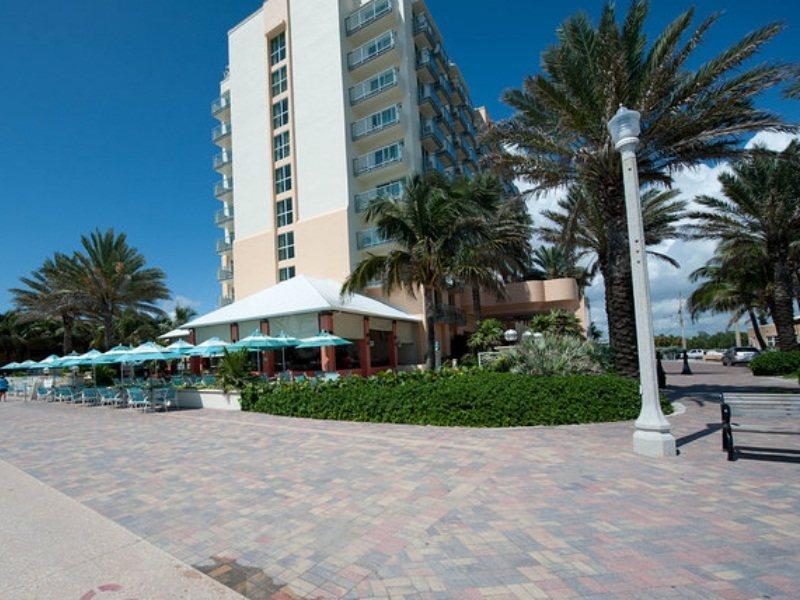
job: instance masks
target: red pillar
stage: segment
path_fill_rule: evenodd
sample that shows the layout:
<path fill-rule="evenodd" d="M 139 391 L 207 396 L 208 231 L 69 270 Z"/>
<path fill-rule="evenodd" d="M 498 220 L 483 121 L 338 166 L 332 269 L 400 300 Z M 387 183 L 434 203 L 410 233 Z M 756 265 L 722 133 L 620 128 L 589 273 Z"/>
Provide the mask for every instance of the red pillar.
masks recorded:
<path fill-rule="evenodd" d="M 365 376 L 369 376 L 371 372 L 371 352 L 369 332 L 370 332 L 370 322 L 369 317 L 363 317 L 363 336 L 359 343 L 359 357 L 362 373 Z"/>
<path fill-rule="evenodd" d="M 238 323 L 230 323 L 230 336 L 232 344 L 239 341 L 239 327 Z"/>
<path fill-rule="evenodd" d="M 397 331 L 397 320 L 392 320 L 392 328 L 388 338 L 389 350 L 389 358 L 390 368 L 397 371 L 398 363 Z"/>
<path fill-rule="evenodd" d="M 272 351 L 264 351 L 262 354 L 262 372 L 271 377 L 275 375 L 275 353 Z M 260 332 L 268 336 L 270 333 L 270 328 L 268 320 L 265 319 L 260 322 Z"/>
<path fill-rule="evenodd" d="M 196 375 L 200 375 L 201 373 L 202 360 L 201 357 L 192 356 L 190 359 L 190 369 L 192 373 Z M 197 341 L 196 330 L 190 328 L 189 343 L 196 345 Z"/>
<path fill-rule="evenodd" d="M 321 369 L 325 372 L 336 372 L 336 364 L 335 347 L 330 346 L 320 348 L 321 356 Z M 334 326 L 332 313 L 319 313 L 319 325 L 320 331 L 325 331 L 332 334 Z"/>

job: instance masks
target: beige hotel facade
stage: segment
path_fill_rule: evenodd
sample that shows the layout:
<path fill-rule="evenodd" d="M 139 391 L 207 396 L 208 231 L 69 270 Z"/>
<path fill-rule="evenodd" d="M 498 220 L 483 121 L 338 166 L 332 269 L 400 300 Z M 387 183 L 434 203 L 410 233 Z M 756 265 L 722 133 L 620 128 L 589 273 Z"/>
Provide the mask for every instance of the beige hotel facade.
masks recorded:
<path fill-rule="evenodd" d="M 220 85 L 220 95 L 212 104 L 212 115 L 219 121 L 211 135 L 217 150 L 212 163 L 220 178 L 213 190 L 221 205 L 214 216 L 221 232 L 216 249 L 219 255 L 220 308 L 299 275 L 342 282 L 367 252 L 382 252 L 391 246 L 363 217 L 363 208 L 377 195 L 400 196 L 407 176 L 435 169 L 450 175 L 476 173 L 483 150 L 479 137 L 488 117 L 483 109 L 473 107 L 468 87 L 457 65 L 448 57 L 436 22 L 423 0 L 270 0 L 228 33 L 229 66 Z M 564 308 L 583 316 L 584 307 L 573 279 L 512 283 L 507 299 L 500 301 L 484 293 L 482 313 L 514 322 L 553 308 Z M 437 330 L 443 356 L 450 355 L 452 343 L 475 326 L 469 289 L 450 293 L 439 312 Z M 412 315 L 422 316 L 422 299 L 398 294 L 385 299 L 379 286 L 364 292 Z M 409 352 L 407 361 L 423 361 L 420 352 Z M 424 339 L 421 323 L 414 337 Z"/>

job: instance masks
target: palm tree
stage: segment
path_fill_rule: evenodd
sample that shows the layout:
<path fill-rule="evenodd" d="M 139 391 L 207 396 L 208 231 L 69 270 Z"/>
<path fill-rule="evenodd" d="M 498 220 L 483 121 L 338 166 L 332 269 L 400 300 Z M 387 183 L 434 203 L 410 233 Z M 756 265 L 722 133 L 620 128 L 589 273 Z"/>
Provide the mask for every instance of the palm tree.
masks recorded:
<path fill-rule="evenodd" d="M 80 316 L 83 300 L 80 290 L 75 288 L 74 283 L 69 274 L 75 266 L 74 259 L 58 252 L 53 258 L 46 259 L 41 267 L 29 276 L 20 278 L 24 287 L 10 289 L 13 300 L 23 319 L 30 321 L 52 319 L 60 322 L 62 329 L 62 352 L 67 354 L 73 351 L 73 334 L 75 323 Z"/>
<path fill-rule="evenodd" d="M 115 321 L 127 311 L 153 316 L 159 316 L 165 314 L 155 303 L 169 298 L 169 292 L 164 282 L 165 276 L 162 270 L 148 267 L 142 254 L 128 243 L 125 233 L 117 235 L 112 229 L 105 232 L 96 231 L 89 235 L 81 237 L 82 251 L 76 252 L 67 273 L 73 280 L 74 288 L 81 291 L 84 313 L 103 327 L 103 346 L 107 349 L 115 343 L 116 337 Z"/>
<path fill-rule="evenodd" d="M 484 219 L 475 213 L 474 207 L 463 204 L 449 191 L 449 184 L 440 174 L 433 173 L 422 176 L 416 175 L 408 180 L 402 199 L 379 197 L 370 203 L 365 212 L 365 220 L 375 223 L 382 236 L 393 240 L 394 247 L 384 255 L 368 254 L 354 269 L 343 283 L 342 294 L 358 292 L 376 280 L 381 280 L 385 294 L 401 289 L 413 297 L 421 290 L 423 299 L 427 336 L 426 366 L 430 369 L 434 366 L 436 306 L 441 296 L 466 270 L 463 257 L 478 255 L 465 250 L 468 246 L 484 244 L 489 250 L 495 241 Z M 494 272 L 491 266 L 476 263 L 471 269 L 476 279 L 488 280 Z"/>
<path fill-rule="evenodd" d="M 543 53 L 541 73 L 527 78 L 520 89 L 508 91 L 503 98 L 517 112 L 511 119 L 494 125 L 488 134 L 498 148 L 515 148 L 515 152 L 495 152 L 494 160 L 498 167 L 531 183 L 535 194 L 580 183 L 595 200 L 604 232 L 604 254 L 598 257 L 606 288 L 606 311 L 614 326 L 610 332 L 616 370 L 632 376 L 638 373 L 636 338 L 630 262 L 621 165 L 607 130 L 607 123 L 621 104 L 642 113 L 642 132 L 639 149 L 639 179 L 644 186 L 671 185 L 674 170 L 740 155 L 742 135 L 759 130 L 789 130 L 778 115 L 755 107 L 753 100 L 759 93 L 792 77 L 792 68 L 781 63 L 744 68 L 743 64 L 783 28 L 776 23 L 759 28 L 696 69 L 689 68 L 695 50 L 720 15 L 709 16 L 692 33 L 693 8 L 679 15 L 649 44 L 645 31 L 648 2 L 635 0 L 620 25 L 613 4 L 607 3 L 595 28 L 583 12 L 567 20 L 558 30 L 558 43 Z"/>
<path fill-rule="evenodd" d="M 800 144 L 792 142 L 782 153 L 771 153 L 761 148 L 733 165 L 732 172 L 719 175 L 723 197 L 699 196 L 695 199 L 702 208 L 689 214 L 693 222 L 690 229 L 695 237 L 706 239 L 713 238 L 720 240 L 730 253 L 760 257 L 769 270 L 769 292 L 766 296 L 767 304 L 777 332 L 776 346 L 782 350 L 792 350 L 798 347 L 794 324 L 794 275 L 791 264 L 792 248 L 800 242 Z"/>
<path fill-rule="evenodd" d="M 582 296 L 585 289 L 591 282 L 594 272 L 578 264 L 581 257 L 586 254 L 585 250 L 579 253 L 571 246 L 561 243 L 553 243 L 549 245 L 543 245 L 535 249 L 531 256 L 531 265 L 533 269 L 531 276 L 542 279 L 572 278 L 576 280 L 579 291 Z"/>

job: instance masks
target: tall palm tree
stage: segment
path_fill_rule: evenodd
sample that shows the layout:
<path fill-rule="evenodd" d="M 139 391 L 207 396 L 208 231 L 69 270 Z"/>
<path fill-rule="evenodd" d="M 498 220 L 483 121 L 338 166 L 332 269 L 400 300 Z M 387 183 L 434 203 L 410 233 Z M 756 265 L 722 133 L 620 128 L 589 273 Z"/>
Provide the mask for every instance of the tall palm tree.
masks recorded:
<path fill-rule="evenodd" d="M 549 245 L 542 245 L 535 249 L 531 256 L 532 276 L 543 279 L 572 278 L 576 280 L 580 294 L 583 295 L 585 288 L 590 284 L 595 272 L 579 264 L 579 260 L 585 255 L 585 251 L 578 252 L 572 246 L 559 242 L 554 242 Z"/>
<path fill-rule="evenodd" d="M 393 248 L 384 255 L 368 254 L 354 269 L 343 283 L 342 294 L 357 292 L 368 286 L 372 281 L 381 280 L 384 291 L 388 294 L 395 290 L 403 290 L 413 297 L 422 290 L 427 336 L 426 367 L 433 368 L 435 353 L 435 315 L 437 301 L 456 280 L 458 268 L 462 274 L 466 266 L 458 263 L 456 257 L 473 256 L 463 249 L 468 246 L 484 244 L 490 248 L 495 241 L 485 220 L 475 213 L 472 207 L 466 206 L 449 193 L 447 181 L 440 175 L 433 173 L 422 176 L 416 175 L 408 180 L 402 199 L 379 197 L 370 203 L 365 212 L 366 220 L 375 224 L 382 235 L 393 240 Z M 473 269 L 476 277 L 488 279 L 493 272 L 492 267 L 476 263 Z"/>
<path fill-rule="evenodd" d="M 792 350 L 798 347 L 794 324 L 794 276 L 791 265 L 792 249 L 800 240 L 800 144 L 792 142 L 782 153 L 772 153 L 759 149 L 733 165 L 732 172 L 719 175 L 723 197 L 699 196 L 695 199 L 702 208 L 691 213 L 693 235 L 702 239 L 715 238 L 724 243 L 730 252 L 761 256 L 770 273 L 770 293 L 766 296 L 770 314 L 777 330 L 776 346 L 782 350 Z"/>
<path fill-rule="evenodd" d="M 695 51 L 719 16 L 713 14 L 692 31 L 693 8 L 679 15 L 650 43 L 645 33 L 648 2 L 635 0 L 620 24 L 613 4 L 607 3 L 596 27 L 583 12 L 568 19 L 557 31 L 558 43 L 543 53 L 541 73 L 527 78 L 520 89 L 508 91 L 503 99 L 517 112 L 511 119 L 494 125 L 489 135 L 499 148 L 515 148 L 515 152 L 496 152 L 494 159 L 499 168 L 531 182 L 535 194 L 580 183 L 597 202 L 604 230 L 604 254 L 599 257 L 606 288 L 606 309 L 613 326 L 610 333 L 616 370 L 629 376 L 639 373 L 630 262 L 621 165 L 606 125 L 621 104 L 642 113 L 642 131 L 638 153 L 640 182 L 645 186 L 672 184 L 672 174 L 676 169 L 738 156 L 742 135 L 759 130 L 788 130 L 781 117 L 756 107 L 753 100 L 759 93 L 790 78 L 793 70 L 785 64 L 769 64 L 747 68 L 743 65 L 783 28 L 779 23 L 770 24 L 751 33 L 698 68 L 689 68 Z"/>
<path fill-rule="evenodd" d="M 81 238 L 82 251 L 76 252 L 67 273 L 74 281 L 74 288 L 81 291 L 85 314 L 103 326 L 103 347 L 110 348 L 116 340 L 115 320 L 128 311 L 159 317 L 165 313 L 155 303 L 169 298 L 169 292 L 165 284 L 165 275 L 161 269 L 148 267 L 144 256 L 136 249 L 128 244 L 126 234 L 115 234 L 114 229 L 103 232 L 97 231 Z"/>
<path fill-rule="evenodd" d="M 40 268 L 27 277 L 22 277 L 20 281 L 24 287 L 10 289 L 14 302 L 24 320 L 43 320 L 52 319 L 60 322 L 62 329 L 62 352 L 67 354 L 73 351 L 73 333 L 75 324 L 81 313 L 83 298 L 79 289 L 75 288 L 74 283 L 69 274 L 75 266 L 74 258 L 58 253 L 52 258 L 46 259 Z"/>

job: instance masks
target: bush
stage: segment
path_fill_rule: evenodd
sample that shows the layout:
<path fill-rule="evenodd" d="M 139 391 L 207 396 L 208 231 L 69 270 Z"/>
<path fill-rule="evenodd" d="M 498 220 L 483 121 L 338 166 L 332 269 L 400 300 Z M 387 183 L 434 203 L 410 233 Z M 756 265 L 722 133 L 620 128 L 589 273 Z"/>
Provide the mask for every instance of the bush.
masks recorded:
<path fill-rule="evenodd" d="M 449 426 L 496 427 L 571 424 L 635 419 L 639 414 L 638 382 L 614 375 L 535 377 L 514 373 L 504 373 L 476 370 L 442 370 L 437 372 L 391 373 L 368 378 L 347 377 L 337 381 L 316 384 L 304 383 L 284 385 L 248 384 L 242 392 L 242 406 L 244 410 L 287 416 L 322 419 Z"/>
<path fill-rule="evenodd" d="M 754 375 L 768 376 L 771 375 L 787 375 L 800 371 L 800 351 L 768 351 L 757 356 L 748 364 Z"/>
<path fill-rule="evenodd" d="M 535 375 L 595 374 L 605 372 L 608 368 L 608 356 L 595 344 L 573 335 L 545 335 L 540 340 L 530 339 L 524 340 L 508 353 L 509 370 L 513 372 Z"/>

